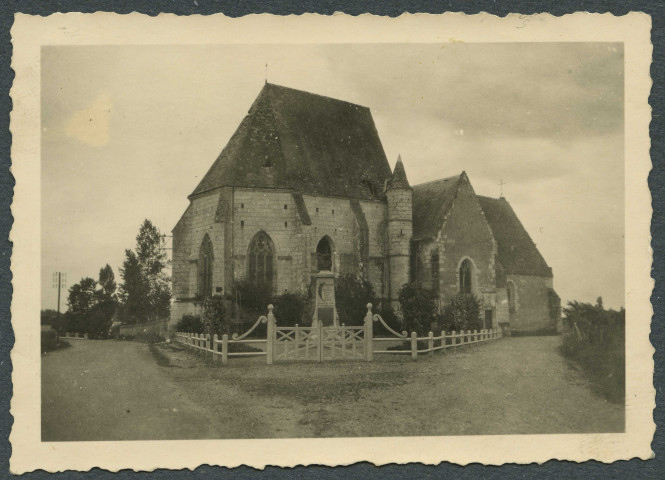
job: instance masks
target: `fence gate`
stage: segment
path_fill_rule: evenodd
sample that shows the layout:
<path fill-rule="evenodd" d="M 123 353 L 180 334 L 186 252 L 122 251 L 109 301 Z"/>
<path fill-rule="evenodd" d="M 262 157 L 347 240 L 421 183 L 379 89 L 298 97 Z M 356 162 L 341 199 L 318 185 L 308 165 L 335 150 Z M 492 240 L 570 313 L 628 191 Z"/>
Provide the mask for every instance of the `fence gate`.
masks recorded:
<path fill-rule="evenodd" d="M 345 360 L 368 360 L 368 351 L 372 349 L 368 344 L 365 326 L 324 326 L 320 324 L 315 327 L 275 327 L 275 332 L 273 346 L 274 361 L 308 360 L 312 361 Z"/>

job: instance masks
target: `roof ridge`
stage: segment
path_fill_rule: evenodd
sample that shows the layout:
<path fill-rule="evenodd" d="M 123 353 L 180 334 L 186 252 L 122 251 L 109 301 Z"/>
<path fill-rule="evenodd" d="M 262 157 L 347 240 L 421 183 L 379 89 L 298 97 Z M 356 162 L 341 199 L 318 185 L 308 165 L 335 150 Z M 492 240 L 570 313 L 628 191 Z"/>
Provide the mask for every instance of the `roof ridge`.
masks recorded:
<path fill-rule="evenodd" d="M 434 183 L 446 181 L 456 179 L 460 179 L 462 175 L 463 171 L 462 173 L 448 177 L 443 178 L 429 181 L 411 186 L 414 188 L 421 186 L 429 185 Z"/>
<path fill-rule="evenodd" d="M 348 101 L 339 99 L 332 97 L 320 94 L 285 86 L 267 82 L 262 90 L 262 91 L 268 88 L 274 88 L 292 92 L 296 92 L 299 94 L 304 94 L 326 100 L 358 107 L 369 110 L 369 107 Z"/>

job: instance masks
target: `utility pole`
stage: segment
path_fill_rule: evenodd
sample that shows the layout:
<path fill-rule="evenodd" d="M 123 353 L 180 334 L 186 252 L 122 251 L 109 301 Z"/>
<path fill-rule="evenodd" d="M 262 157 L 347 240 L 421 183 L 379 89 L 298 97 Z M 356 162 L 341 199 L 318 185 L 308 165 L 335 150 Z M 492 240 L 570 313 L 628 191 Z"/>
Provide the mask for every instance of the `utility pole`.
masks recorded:
<path fill-rule="evenodd" d="M 59 341 L 59 331 L 61 327 L 60 320 L 60 309 L 61 289 L 66 286 L 66 273 L 62 272 L 53 272 L 53 287 L 58 289 L 57 298 L 57 320 L 56 337 L 56 341 Z"/>

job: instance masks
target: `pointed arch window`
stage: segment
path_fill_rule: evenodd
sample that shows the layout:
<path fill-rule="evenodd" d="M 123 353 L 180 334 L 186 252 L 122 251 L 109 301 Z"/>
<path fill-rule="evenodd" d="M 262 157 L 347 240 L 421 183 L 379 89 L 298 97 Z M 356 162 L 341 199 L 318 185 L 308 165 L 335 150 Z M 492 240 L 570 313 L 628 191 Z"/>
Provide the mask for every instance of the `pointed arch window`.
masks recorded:
<path fill-rule="evenodd" d="M 472 278 L 473 272 L 473 265 L 469 259 L 465 259 L 461 264 L 459 270 L 459 289 L 460 293 L 469 294 L 473 293 L 473 282 Z"/>
<path fill-rule="evenodd" d="M 200 247 L 198 265 L 198 276 L 199 280 L 198 285 L 198 292 L 201 297 L 206 298 L 212 296 L 213 270 L 213 265 L 214 259 L 212 243 L 207 233 L 204 237 Z"/>
<path fill-rule="evenodd" d="M 332 271 L 332 248 L 330 240 L 326 237 L 323 237 L 320 241 L 317 246 L 316 254 L 317 260 L 317 271 Z"/>
<path fill-rule="evenodd" d="M 273 291 L 274 275 L 274 248 L 271 239 L 265 232 L 262 231 L 256 234 L 250 245 L 249 252 L 249 279 L 255 284 L 264 286 L 271 292 Z"/>

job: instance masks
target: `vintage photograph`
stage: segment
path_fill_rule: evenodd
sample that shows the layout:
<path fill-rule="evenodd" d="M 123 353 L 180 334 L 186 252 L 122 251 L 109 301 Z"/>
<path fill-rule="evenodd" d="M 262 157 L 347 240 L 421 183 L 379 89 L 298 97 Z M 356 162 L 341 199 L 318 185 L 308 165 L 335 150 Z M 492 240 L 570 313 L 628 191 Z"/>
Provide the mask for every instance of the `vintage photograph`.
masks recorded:
<path fill-rule="evenodd" d="M 285 45 L 98 47 L 44 47 L 41 52 L 42 430 L 43 441 L 623 432 L 625 392 L 624 321 L 624 53 L 622 43 L 600 43 Z"/>
<path fill-rule="evenodd" d="M 648 17 L 574 16 L 563 19 L 478 16 L 322 17 L 189 18 L 99 15 L 20 17 L 14 30 L 16 85 L 12 92 L 13 165 L 16 178 L 13 326 L 15 330 L 12 470 L 196 468 L 200 464 L 238 466 L 425 462 L 492 463 L 649 457 L 652 428 L 652 350 L 648 340 L 650 318 L 648 148 Z"/>

